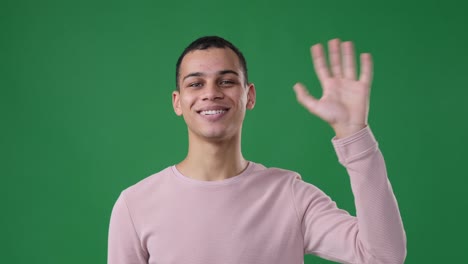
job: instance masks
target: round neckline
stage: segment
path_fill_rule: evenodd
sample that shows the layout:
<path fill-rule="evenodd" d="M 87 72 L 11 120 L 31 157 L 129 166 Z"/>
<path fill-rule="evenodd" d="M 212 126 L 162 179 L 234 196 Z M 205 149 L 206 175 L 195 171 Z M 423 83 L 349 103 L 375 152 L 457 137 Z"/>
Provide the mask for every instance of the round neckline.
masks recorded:
<path fill-rule="evenodd" d="M 175 167 L 177 166 L 172 164 L 171 169 L 176 178 L 184 182 L 195 185 L 202 186 L 220 186 L 229 185 L 234 183 L 240 180 L 246 176 L 252 171 L 254 167 L 254 163 L 248 160 L 248 164 L 246 168 L 239 174 L 226 179 L 213 181 L 207 181 L 194 179 L 184 175 Z"/>

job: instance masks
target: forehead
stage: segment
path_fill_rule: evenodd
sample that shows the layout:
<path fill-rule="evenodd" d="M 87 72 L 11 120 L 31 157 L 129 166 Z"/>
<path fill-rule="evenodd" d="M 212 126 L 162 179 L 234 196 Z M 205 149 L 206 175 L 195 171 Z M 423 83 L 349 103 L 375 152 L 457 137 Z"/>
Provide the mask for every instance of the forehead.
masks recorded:
<path fill-rule="evenodd" d="M 241 67 L 239 59 L 235 53 L 231 49 L 227 48 L 211 48 L 204 50 L 195 50 L 190 52 L 186 54 L 181 63 L 180 68 L 181 77 L 194 72 L 200 72 L 208 74 L 211 73 L 218 72 L 222 70 L 232 70 L 242 74 Z"/>

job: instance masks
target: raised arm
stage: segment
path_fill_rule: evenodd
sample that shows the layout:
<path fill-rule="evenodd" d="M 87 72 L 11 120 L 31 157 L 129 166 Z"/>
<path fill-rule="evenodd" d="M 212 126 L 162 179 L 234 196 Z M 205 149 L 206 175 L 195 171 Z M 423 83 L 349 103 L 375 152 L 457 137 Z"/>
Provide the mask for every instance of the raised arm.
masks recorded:
<path fill-rule="evenodd" d="M 372 63 L 370 54 L 361 54 L 361 72 L 358 80 L 354 58 L 354 49 L 351 42 L 341 43 L 337 38 L 329 42 L 330 67 L 328 67 L 323 49 L 320 44 L 312 46 L 311 50 L 315 69 L 323 89 L 323 96 L 319 99 L 309 95 L 303 84 L 296 84 L 294 88 L 299 102 L 311 112 L 329 123 L 337 135 L 332 141 L 341 164 L 345 166 L 349 175 L 356 205 L 356 218 L 337 208 L 331 199 L 315 187 L 299 180 L 294 183 L 293 192 L 303 231 L 305 252 L 344 263 L 403 263 L 406 255 L 406 238 L 396 200 L 388 178 L 384 160 L 377 143 L 367 123 L 370 88 L 372 77 Z"/>

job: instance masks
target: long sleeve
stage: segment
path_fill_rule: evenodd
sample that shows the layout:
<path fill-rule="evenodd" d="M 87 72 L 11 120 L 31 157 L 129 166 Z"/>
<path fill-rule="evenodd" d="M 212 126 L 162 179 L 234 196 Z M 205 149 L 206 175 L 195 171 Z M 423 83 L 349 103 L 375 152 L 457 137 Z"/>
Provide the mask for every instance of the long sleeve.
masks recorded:
<path fill-rule="evenodd" d="M 109 227 L 108 246 L 108 264 L 147 264 L 148 253 L 143 248 L 135 228 L 129 211 L 125 201 L 124 194 L 122 193 L 116 202 L 113 208 Z"/>
<path fill-rule="evenodd" d="M 362 130 L 346 138 L 332 140 L 340 163 L 346 167 L 350 178 L 352 190 L 355 199 L 356 217 L 350 215 L 346 211 L 339 209 L 331 199 L 316 187 L 299 179 L 294 181 L 292 188 L 304 239 L 304 249 L 306 254 L 313 254 L 327 259 L 344 263 L 403 263 L 406 256 L 406 238 L 397 203 L 388 179 L 384 160 L 373 135 L 370 129 L 367 127 Z"/>

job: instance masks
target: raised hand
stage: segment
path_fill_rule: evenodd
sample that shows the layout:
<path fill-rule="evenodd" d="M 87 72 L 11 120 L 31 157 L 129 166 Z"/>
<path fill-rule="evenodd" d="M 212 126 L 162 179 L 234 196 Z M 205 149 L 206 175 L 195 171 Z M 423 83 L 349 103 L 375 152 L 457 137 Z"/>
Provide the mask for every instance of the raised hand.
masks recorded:
<path fill-rule="evenodd" d="M 334 39 L 329 41 L 329 51 L 330 67 L 328 66 L 323 48 L 321 44 L 316 44 L 311 47 L 311 52 L 315 70 L 322 87 L 323 92 L 322 97 L 318 99 L 309 94 L 305 86 L 299 83 L 294 85 L 294 89 L 296 93 L 297 99 L 302 105 L 312 113 L 329 123 L 335 131 L 337 138 L 342 138 L 350 135 L 360 130 L 366 126 L 369 108 L 370 89 L 372 78 L 372 59 L 370 53 L 364 53 L 360 55 L 360 75 L 358 80 L 357 76 L 354 49 L 352 42 L 345 42 L 341 43 L 339 39 Z"/>

